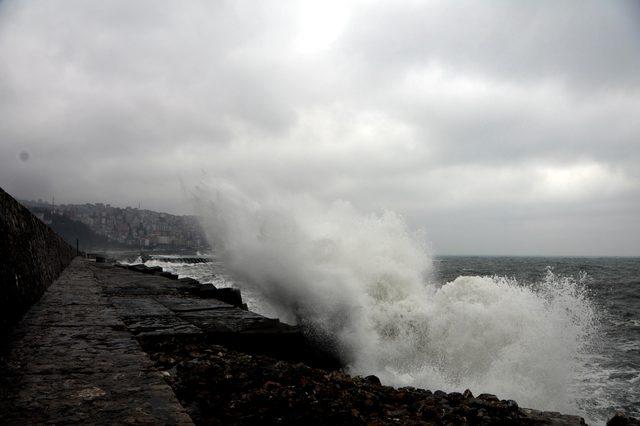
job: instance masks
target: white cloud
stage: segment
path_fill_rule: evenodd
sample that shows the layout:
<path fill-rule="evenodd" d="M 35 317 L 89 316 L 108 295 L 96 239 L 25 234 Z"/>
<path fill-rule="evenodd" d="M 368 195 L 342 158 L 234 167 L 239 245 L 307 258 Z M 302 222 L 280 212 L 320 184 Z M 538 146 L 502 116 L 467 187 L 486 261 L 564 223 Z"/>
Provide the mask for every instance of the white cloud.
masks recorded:
<path fill-rule="evenodd" d="M 437 247 L 450 252 L 525 252 L 532 247 L 523 244 L 541 224 L 555 222 L 568 240 L 583 228 L 599 239 L 612 225 L 602 218 L 610 217 L 634 230 L 640 213 L 640 94 L 638 29 L 632 20 L 639 10 L 626 3 L 581 2 L 579 14 L 567 3 L 522 4 L 426 2 L 244 2 L 114 2 L 95 4 L 80 1 L 0 4 L 0 185 L 20 197 L 49 197 L 53 192 L 59 200 L 142 204 L 169 211 L 189 212 L 182 189 L 212 178 L 231 180 L 259 198 L 268 190 L 299 192 L 327 200 L 347 199 L 363 210 L 391 209 L 405 215 L 415 227 L 425 227 Z M 621 233 L 618 244 L 605 253 L 640 253 L 640 246 Z M 536 250 L 553 251 L 553 245 L 538 244 Z M 18 158 L 23 150 L 31 155 L 26 163 Z M 463 228 L 474 240 L 460 236 Z M 495 238 L 495 245 L 479 244 Z"/>

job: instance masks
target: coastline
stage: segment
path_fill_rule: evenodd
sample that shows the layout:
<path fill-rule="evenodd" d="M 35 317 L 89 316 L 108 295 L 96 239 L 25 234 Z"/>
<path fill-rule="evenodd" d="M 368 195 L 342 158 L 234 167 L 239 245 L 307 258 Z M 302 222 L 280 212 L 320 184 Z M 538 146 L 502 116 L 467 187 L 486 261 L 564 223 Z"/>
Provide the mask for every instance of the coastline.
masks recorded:
<path fill-rule="evenodd" d="M 98 255 L 94 261 L 77 257 L 66 267 L 72 248 L 61 244 L 52 231 L 23 208 L 9 208 L 16 202 L 8 197 L 2 218 L 13 252 L 3 245 L 2 268 L 9 278 L 35 261 L 44 267 L 34 272 L 29 280 L 20 280 L 22 293 L 33 297 L 28 305 L 14 298 L 14 289 L 3 280 L 2 297 L 7 304 L 19 302 L 26 314 L 4 339 L 0 363 L 0 412 L 9 423 L 87 421 L 105 423 L 136 419 L 148 422 L 208 423 L 213 422 L 236 423 L 439 424 L 534 424 L 585 425 L 582 417 L 522 408 L 515 402 L 490 395 L 383 386 L 376 376 L 352 377 L 342 371 L 330 352 L 306 340 L 300 329 L 248 311 L 238 290 L 217 288 L 155 268 L 140 266 L 116 267 Z M 609 421 L 610 425 L 638 424 L 636 419 L 618 415 Z M 41 253 L 30 256 L 19 255 L 34 246 L 43 248 Z M 13 310 L 2 313 L 2 320 L 13 320 Z M 57 264 L 58 271 L 45 266 Z"/>
<path fill-rule="evenodd" d="M 586 425 L 582 417 L 520 407 L 514 400 L 502 400 L 491 394 L 474 395 L 468 390 L 462 393 L 425 390 L 411 387 L 397 388 L 382 385 L 376 376 L 361 377 L 348 375 L 335 366 L 328 368 L 314 367 L 314 360 L 295 361 L 260 354 L 253 351 L 238 351 L 205 339 L 179 342 L 172 338 L 164 341 L 141 341 L 142 346 L 162 373 L 193 420 L 198 424 L 220 423 L 267 424 L 459 424 Z M 159 268 L 130 265 L 123 268 L 172 280 L 178 279 Z M 205 287 L 214 286 L 198 284 Z"/>

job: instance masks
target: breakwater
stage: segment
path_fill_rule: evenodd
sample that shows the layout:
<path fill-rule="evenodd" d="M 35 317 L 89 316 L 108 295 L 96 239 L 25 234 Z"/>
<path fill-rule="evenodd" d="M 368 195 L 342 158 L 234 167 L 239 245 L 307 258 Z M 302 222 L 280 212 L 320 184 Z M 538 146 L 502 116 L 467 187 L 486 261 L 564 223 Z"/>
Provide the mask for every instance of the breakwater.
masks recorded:
<path fill-rule="evenodd" d="M 7 424 L 42 423 L 90 423 L 250 424 L 461 424 L 584 425 L 580 417 L 523 409 L 515 402 L 487 394 L 458 393 L 383 386 L 375 376 L 355 377 L 317 362 L 317 348 L 308 347 L 299 329 L 199 294 L 195 282 L 162 275 L 159 271 L 144 271 L 76 258 L 18 325 L 8 342 L 9 352 L 0 358 L 0 413 Z"/>
<path fill-rule="evenodd" d="M 16 322 L 42 295 L 46 289 L 60 274 L 76 254 L 74 249 L 0 187 L 0 332 Z"/>
<path fill-rule="evenodd" d="M 193 264 L 200 263 L 209 263 L 212 261 L 208 258 L 204 257 L 180 257 L 158 256 L 151 255 L 149 256 L 142 256 L 142 261 L 153 260 L 160 260 L 164 262 Z"/>
<path fill-rule="evenodd" d="M 3 199 L 3 289 L 26 269 L 34 267 L 30 286 L 24 284 L 33 298 L 20 299 L 23 310 L 40 297 L 6 339 L 0 353 L 0 416 L 5 424 L 44 423 L 123 423 L 238 424 L 306 423 L 315 424 L 541 424 L 584 425 L 580 417 L 526 409 L 513 401 L 486 394 L 458 393 L 383 386 L 377 376 L 353 377 L 343 372 L 316 346 L 310 345 L 300 329 L 248 311 L 238 291 L 207 286 L 160 269 L 141 266 L 117 267 L 108 263 L 77 258 L 65 269 L 74 252 L 11 198 Z M 635 420 L 617 415 L 612 424 L 635 424 Z"/>

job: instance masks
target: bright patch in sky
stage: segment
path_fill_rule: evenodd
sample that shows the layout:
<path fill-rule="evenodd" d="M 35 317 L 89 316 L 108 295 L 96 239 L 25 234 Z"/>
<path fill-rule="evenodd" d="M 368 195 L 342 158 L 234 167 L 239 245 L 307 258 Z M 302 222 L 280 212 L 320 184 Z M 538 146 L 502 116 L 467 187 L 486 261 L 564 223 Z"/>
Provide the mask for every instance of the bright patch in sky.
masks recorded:
<path fill-rule="evenodd" d="M 298 24 L 299 32 L 294 40 L 294 46 L 296 51 L 303 54 L 312 54 L 321 52 L 326 50 L 337 40 L 344 29 L 349 19 L 349 11 L 345 2 L 337 1 L 325 1 L 319 2 L 307 1 L 302 3 L 298 17 Z"/>
<path fill-rule="evenodd" d="M 541 195 L 554 198 L 575 199 L 590 196 L 596 197 L 621 191 L 628 188 L 630 183 L 626 177 L 597 163 L 588 163 L 586 164 L 579 164 L 557 167 L 545 167 L 540 170 L 541 179 L 539 188 Z"/>

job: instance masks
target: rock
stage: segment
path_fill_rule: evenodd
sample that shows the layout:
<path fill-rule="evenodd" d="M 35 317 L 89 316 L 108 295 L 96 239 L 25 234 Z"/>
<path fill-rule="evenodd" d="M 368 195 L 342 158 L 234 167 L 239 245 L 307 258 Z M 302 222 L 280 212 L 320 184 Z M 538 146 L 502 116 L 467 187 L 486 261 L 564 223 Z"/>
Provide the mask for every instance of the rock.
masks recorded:
<path fill-rule="evenodd" d="M 559 426 L 583 426 L 586 424 L 583 418 L 576 416 L 566 415 L 556 412 L 547 412 L 526 408 L 519 409 L 520 416 L 519 418 L 522 424 L 558 425 Z"/>
<path fill-rule="evenodd" d="M 451 404 L 456 405 L 460 405 L 465 398 L 462 393 L 456 392 L 452 392 L 447 395 L 448 400 Z"/>
<path fill-rule="evenodd" d="M 632 417 L 628 417 L 624 412 L 618 411 L 612 418 L 607 421 L 606 426 L 640 426 L 640 420 Z"/>
<path fill-rule="evenodd" d="M 146 265 L 142 264 L 138 264 L 134 265 L 130 265 L 128 268 L 128 269 L 139 272 L 145 273 L 147 272 L 149 268 Z"/>
<path fill-rule="evenodd" d="M 433 395 L 436 397 L 441 398 L 446 398 L 447 396 L 448 395 L 444 392 L 440 390 L 436 390 Z"/>
<path fill-rule="evenodd" d="M 172 273 L 167 271 L 163 271 L 156 274 L 157 275 L 170 279 L 178 280 L 178 275 Z"/>
<path fill-rule="evenodd" d="M 194 293 L 200 297 L 205 298 L 214 298 L 218 299 L 218 290 L 214 285 L 208 284 L 199 284 L 198 286 L 194 288 Z"/>
<path fill-rule="evenodd" d="M 434 424 L 573 425 L 584 424 L 579 417 L 561 415 L 557 413 L 532 412 L 530 417 L 510 401 L 495 399 L 488 395 L 476 400 L 483 407 L 475 409 L 466 403 L 473 398 L 465 398 L 464 394 L 438 391 L 433 393 L 420 389 L 404 388 L 398 389 L 379 385 L 379 379 L 374 376 L 353 378 L 340 371 L 329 372 L 302 364 L 279 361 L 260 355 L 250 356 L 221 347 L 177 347 L 178 352 L 170 355 L 177 361 L 171 384 L 196 424 L 275 424 L 370 424 L 375 425 L 398 424 Z"/>
<path fill-rule="evenodd" d="M 519 408 L 517 403 L 513 400 L 506 400 L 505 403 L 507 407 L 513 409 L 517 410 Z"/>
<path fill-rule="evenodd" d="M 192 278 L 188 277 L 184 277 L 177 280 L 180 282 L 191 286 L 201 285 L 200 282 Z"/>
<path fill-rule="evenodd" d="M 217 290 L 215 298 L 231 305 L 238 307 L 243 305 L 243 303 L 240 290 L 235 288 L 221 288 Z"/>
<path fill-rule="evenodd" d="M 380 380 L 377 376 L 373 375 L 368 375 L 370 376 L 366 376 L 364 379 L 365 382 L 375 386 L 381 386 L 381 384 Z"/>
<path fill-rule="evenodd" d="M 148 274 L 159 274 L 163 272 L 162 268 L 157 266 L 153 267 L 149 267 L 144 264 L 138 264 L 134 265 L 130 265 L 129 268 L 131 270 Z"/>
<path fill-rule="evenodd" d="M 484 394 L 480 394 L 477 398 L 481 400 L 494 402 L 499 400 L 495 395 L 486 393 L 482 393 Z"/>

